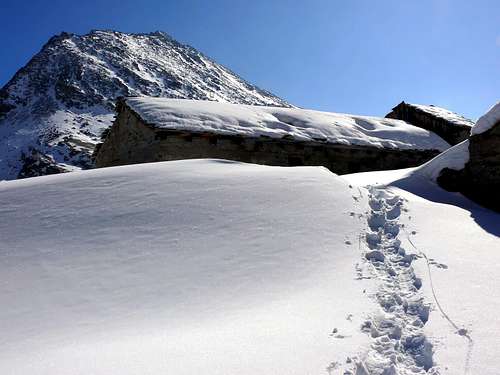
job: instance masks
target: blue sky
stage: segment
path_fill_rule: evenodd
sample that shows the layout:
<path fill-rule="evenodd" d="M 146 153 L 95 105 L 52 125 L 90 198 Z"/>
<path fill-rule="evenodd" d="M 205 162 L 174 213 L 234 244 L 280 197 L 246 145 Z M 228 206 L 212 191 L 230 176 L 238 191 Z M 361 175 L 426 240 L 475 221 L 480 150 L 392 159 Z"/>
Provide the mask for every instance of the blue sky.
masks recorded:
<path fill-rule="evenodd" d="M 475 119 L 500 98 L 500 0 L 342 0 L 261 0 L 180 0 L 108 1 L 34 0 L 22 1 L 0 0 L 0 85 L 5 84 L 53 34 L 65 31 L 81 34 L 93 29 L 112 29 L 127 32 L 165 31 L 178 40 L 193 46 L 248 80 L 299 106 L 322 110 L 371 115 L 384 115 L 401 100 L 418 103 L 441 105 Z"/>

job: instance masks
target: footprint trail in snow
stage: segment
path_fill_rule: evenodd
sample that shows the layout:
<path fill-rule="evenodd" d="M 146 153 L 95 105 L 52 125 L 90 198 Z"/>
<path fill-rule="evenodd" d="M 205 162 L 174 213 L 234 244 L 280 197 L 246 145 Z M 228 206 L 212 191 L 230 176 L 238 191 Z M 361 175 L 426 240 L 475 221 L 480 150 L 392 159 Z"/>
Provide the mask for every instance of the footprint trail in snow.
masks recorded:
<path fill-rule="evenodd" d="M 428 320 L 430 305 L 426 303 L 419 290 L 422 284 L 420 279 L 415 275 L 412 263 L 418 255 L 409 253 L 402 247 L 398 237 L 403 226 L 399 221 L 403 203 L 400 197 L 384 190 L 371 187 L 369 191 L 369 211 L 367 215 L 367 227 L 364 240 L 359 245 L 365 247 L 364 257 L 372 266 L 374 276 L 380 283 L 375 296 L 380 307 L 379 311 L 364 322 L 362 329 L 372 338 L 370 348 L 364 360 L 357 363 L 355 375 L 394 375 L 439 374 L 438 368 L 434 367 L 432 345 L 425 336 L 423 328 Z"/>

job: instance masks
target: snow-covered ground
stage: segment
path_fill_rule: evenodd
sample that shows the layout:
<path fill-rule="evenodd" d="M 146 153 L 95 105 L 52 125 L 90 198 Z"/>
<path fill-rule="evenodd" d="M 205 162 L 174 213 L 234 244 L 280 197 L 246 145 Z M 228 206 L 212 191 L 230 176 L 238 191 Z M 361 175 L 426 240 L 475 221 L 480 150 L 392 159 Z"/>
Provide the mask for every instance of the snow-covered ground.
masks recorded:
<path fill-rule="evenodd" d="M 342 176 L 354 185 L 367 186 L 371 194 L 368 218 L 379 215 L 381 211 L 390 211 L 394 199 L 401 203 L 401 208 L 395 220 L 388 220 L 398 227 L 398 239 L 402 242 L 398 247 L 415 254 L 411 265 L 417 278 L 421 280 L 420 296 L 423 304 L 430 307 L 429 319 L 423 328 L 425 337 L 433 345 L 433 360 L 441 374 L 474 374 L 491 375 L 498 374 L 498 349 L 500 345 L 500 319 L 498 315 L 500 308 L 500 278 L 497 267 L 500 261 L 500 214 L 480 207 L 459 194 L 444 191 L 432 181 L 439 166 L 458 167 L 468 155 L 464 150 L 466 143 L 458 145 L 419 168 L 394 171 L 372 172 Z M 380 280 L 382 295 L 387 296 L 394 278 L 390 277 Z M 376 265 L 386 272 L 392 264 L 386 261 L 383 266 Z M 401 280 L 395 289 L 407 287 Z M 391 315 L 391 321 L 399 321 Z"/>
<path fill-rule="evenodd" d="M 147 122 L 161 128 L 243 135 L 251 137 L 266 136 L 274 138 L 288 137 L 303 141 L 322 141 L 331 143 L 402 149 L 430 149 L 442 151 L 450 147 L 448 143 L 433 133 L 400 120 L 333 113 L 302 109 L 244 105 L 203 101 L 145 97 L 127 98 L 127 104 Z"/>
<path fill-rule="evenodd" d="M 0 374 L 194 374 L 349 374 L 364 375 L 467 374 L 498 375 L 500 288 L 497 266 L 500 262 L 500 215 L 479 207 L 458 194 L 442 191 L 431 179 L 437 168 L 461 159 L 444 154 L 418 169 L 364 173 L 339 177 L 320 167 L 268 167 L 218 160 L 194 160 L 116 167 L 0 183 L 0 275 Z M 459 145 L 452 154 L 463 154 Z"/>
<path fill-rule="evenodd" d="M 316 167 L 280 168 L 211 160 L 190 160 L 102 169 L 0 183 L 0 306 L 0 374 L 7 374 L 237 374 L 314 374 L 337 373 L 341 366 L 352 366 L 369 343 L 368 337 L 360 331 L 366 313 L 377 306 L 366 295 L 370 289 L 369 280 L 356 280 L 355 264 L 359 262 L 358 235 L 363 227 L 363 220 L 352 215 L 359 192 L 325 169 Z"/>

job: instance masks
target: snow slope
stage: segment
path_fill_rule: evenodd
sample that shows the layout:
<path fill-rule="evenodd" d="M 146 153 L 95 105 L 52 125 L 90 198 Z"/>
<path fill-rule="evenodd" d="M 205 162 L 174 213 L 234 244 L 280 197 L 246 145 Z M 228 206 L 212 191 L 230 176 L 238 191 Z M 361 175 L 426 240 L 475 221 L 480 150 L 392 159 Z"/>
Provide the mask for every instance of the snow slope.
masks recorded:
<path fill-rule="evenodd" d="M 469 161 L 469 140 L 466 140 L 446 150 L 414 171 L 415 174 L 420 175 L 428 179 L 428 180 L 436 182 L 439 176 L 441 171 L 445 168 L 456 170 L 462 170 Z"/>
<path fill-rule="evenodd" d="M 500 122 L 500 102 L 498 102 L 490 108 L 488 112 L 481 116 L 474 127 L 472 128 L 471 135 L 476 135 L 484 132 L 492 128 L 492 127 Z"/>
<path fill-rule="evenodd" d="M 500 278 L 497 267 L 500 261 L 500 214 L 480 207 L 459 194 L 444 191 L 432 181 L 435 172 L 444 166 L 453 167 L 463 162 L 463 142 L 419 168 L 394 171 L 372 172 L 342 176 L 357 186 L 366 186 L 370 194 L 370 199 L 366 208 L 368 212 L 368 222 L 379 216 L 381 211 L 390 212 L 392 202 L 399 201 L 401 210 L 388 221 L 397 228 L 398 238 L 401 242 L 397 248 L 414 254 L 411 266 L 416 277 L 421 280 L 420 296 L 422 303 L 430 308 L 428 322 L 423 326 L 424 336 L 432 346 L 433 360 L 440 374 L 471 374 L 493 375 L 498 374 L 498 357 L 500 322 L 498 315 L 500 308 Z M 394 277 L 386 277 L 380 288 L 380 295 L 387 297 L 394 290 L 398 290 L 397 295 L 406 288 L 405 278 L 400 278 L 401 273 L 397 270 L 396 275 L 399 279 L 394 287 Z M 389 260 L 377 267 L 387 274 L 392 264 Z M 372 350 L 366 358 L 380 364 Z M 387 239 L 383 239 L 381 247 L 387 253 Z M 400 320 L 397 314 L 388 319 L 393 322 Z"/>
<path fill-rule="evenodd" d="M 48 164 L 65 168 L 64 164 L 87 169 L 91 164 L 90 156 L 103 131 L 112 124 L 115 101 L 118 96 L 148 96 L 195 99 L 259 105 L 290 106 L 285 101 L 245 81 L 230 71 L 189 46 L 179 43 L 164 33 L 134 34 L 95 30 L 85 35 L 63 33 L 52 38 L 43 47 L 0 91 L 0 141 L 3 145 L 0 151 L 0 179 L 16 179 L 18 175 L 27 176 L 46 174 L 47 170 L 36 159 L 46 159 Z"/>
<path fill-rule="evenodd" d="M 126 99 L 127 104 L 147 122 L 159 128 L 188 130 L 192 131 L 237 134 L 251 137 L 266 136 L 276 138 L 289 137 L 303 141 L 322 141 L 331 143 L 403 149 L 431 149 L 443 151 L 451 146 L 434 133 L 399 120 L 332 113 L 301 109 L 240 105 L 201 101 L 144 97 Z"/>
<path fill-rule="evenodd" d="M 0 374 L 195 374 L 308 374 L 343 373 L 343 369 L 354 368 L 369 344 L 369 337 L 359 329 L 375 304 L 368 296 L 372 281 L 357 276 L 356 267 L 361 259 L 358 249 L 358 236 L 365 222 L 353 214 L 359 193 L 342 179 L 319 167 L 282 168 L 252 165 L 218 160 L 190 160 L 90 170 L 0 183 L 0 275 Z"/>
<path fill-rule="evenodd" d="M 497 375 L 498 365 L 500 292 L 497 265 L 500 261 L 500 214 L 481 208 L 458 194 L 440 190 L 424 167 L 395 171 L 373 172 L 338 177 L 321 167 L 285 168 L 253 165 L 219 160 L 190 160 L 107 168 L 0 183 L 0 272 L 2 276 L 0 284 L 0 374 L 156 374 L 160 373 L 255 374 L 304 374 L 381 375 L 466 374 Z M 431 162 L 433 171 L 456 160 L 445 154 Z"/>
<path fill-rule="evenodd" d="M 380 185 L 387 184 L 399 179 L 414 176 L 411 178 L 421 178 L 429 181 L 436 182 L 439 176 L 441 171 L 445 168 L 456 170 L 462 170 L 469 160 L 469 140 L 466 140 L 446 150 L 432 159 L 417 168 L 410 168 L 395 170 L 367 172 L 344 175 L 348 177 L 349 181 L 357 185 L 365 186 L 368 180 L 370 184 Z"/>

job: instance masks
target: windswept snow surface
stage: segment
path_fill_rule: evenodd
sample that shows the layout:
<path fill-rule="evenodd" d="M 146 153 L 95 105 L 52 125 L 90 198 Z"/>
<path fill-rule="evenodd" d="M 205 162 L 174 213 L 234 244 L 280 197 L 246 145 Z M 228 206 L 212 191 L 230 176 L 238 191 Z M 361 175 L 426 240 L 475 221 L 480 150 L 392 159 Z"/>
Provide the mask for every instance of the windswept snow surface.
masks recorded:
<path fill-rule="evenodd" d="M 441 167 L 457 165 L 456 160 L 448 155 L 443 155 L 419 168 L 394 171 L 372 172 L 341 176 L 370 196 L 367 208 L 367 222 L 374 222 L 381 226 L 383 234 L 387 226 L 397 233 L 396 245 L 389 237 L 367 236 L 367 246 L 373 238 L 372 247 L 386 255 L 381 262 L 374 262 L 380 286 L 376 297 L 384 305 L 388 301 L 389 311 L 385 330 L 391 334 L 392 327 L 404 325 L 407 316 L 396 309 L 390 310 L 399 297 L 412 294 L 407 285 L 416 280 L 417 291 L 413 295 L 418 311 L 428 312 L 428 319 L 422 327 L 420 323 L 413 328 L 422 345 L 416 354 L 427 361 L 430 353 L 424 348 L 431 349 L 434 366 L 427 373 L 440 374 L 498 375 L 498 349 L 500 345 L 500 297 L 498 265 L 500 261 L 500 214 L 480 207 L 459 194 L 444 191 L 432 181 L 433 172 Z M 384 366 L 388 353 L 394 350 L 394 338 L 389 335 L 383 340 L 374 337 L 365 361 L 366 366 L 373 368 Z M 409 256 L 409 266 L 400 268 L 393 267 L 396 254 Z M 450 154 L 463 155 L 463 143 L 449 150 Z M 398 368 L 393 374 L 409 374 Z M 400 209 L 394 214 L 395 201 Z M 407 352 L 415 358 L 413 349 Z"/>
<path fill-rule="evenodd" d="M 442 191 L 420 168 L 337 176 L 320 167 L 281 168 L 215 160 L 191 160 L 109 168 L 0 183 L 0 275 L 0 374 L 194 374 L 328 374 L 383 375 L 464 374 L 498 375 L 500 279 L 496 265 L 500 264 L 500 215 L 479 207 L 458 194 Z"/>
<path fill-rule="evenodd" d="M 474 121 L 466 118 L 456 113 L 446 109 L 432 105 L 425 105 L 406 103 L 410 106 L 412 106 L 424 112 L 426 112 L 432 115 L 445 120 L 454 124 L 472 127 L 475 125 Z"/>
<path fill-rule="evenodd" d="M 496 124 L 500 122 L 500 101 L 490 108 L 488 112 L 481 116 L 474 127 L 472 128 L 471 135 L 476 135 L 484 132 L 492 128 Z"/>
<path fill-rule="evenodd" d="M 160 128 L 232 134 L 238 134 L 251 137 L 266 136 L 274 138 L 290 137 L 302 141 L 321 141 L 338 144 L 370 146 L 397 149 L 431 149 L 443 151 L 451 146 L 434 133 L 399 120 L 332 113 L 301 109 L 242 105 L 204 101 L 143 97 L 127 99 L 127 104 L 147 122 Z"/>
<path fill-rule="evenodd" d="M 356 277 L 356 264 L 360 262 L 358 235 L 363 232 L 364 220 L 355 214 L 359 191 L 325 169 L 317 167 L 281 168 L 212 160 L 191 160 L 110 168 L 4 182 L 0 182 L 0 306 L 0 374 L 177 374 L 337 374 L 354 368 L 370 345 L 369 336 L 359 330 L 368 312 L 378 308 L 370 297 L 372 280 Z"/>

